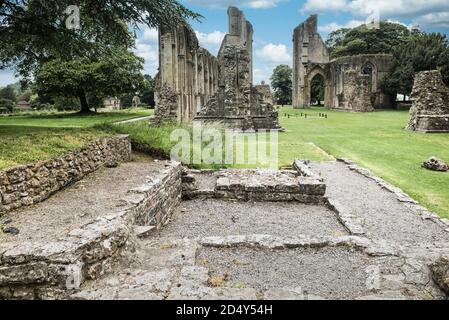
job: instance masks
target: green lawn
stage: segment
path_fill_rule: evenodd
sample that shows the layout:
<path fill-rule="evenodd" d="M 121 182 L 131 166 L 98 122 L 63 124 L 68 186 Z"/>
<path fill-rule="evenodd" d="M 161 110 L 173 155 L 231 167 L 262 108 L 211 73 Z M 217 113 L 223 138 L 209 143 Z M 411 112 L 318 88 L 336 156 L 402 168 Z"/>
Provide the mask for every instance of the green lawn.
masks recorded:
<path fill-rule="evenodd" d="M 63 154 L 70 150 L 80 148 L 90 141 L 96 138 L 107 135 L 108 133 L 98 130 L 90 128 L 81 128 L 77 129 L 69 128 L 54 128 L 38 127 L 16 126 L 0 126 L 0 170 L 19 165 L 32 163 L 41 160 L 51 159 Z"/>
<path fill-rule="evenodd" d="M 111 133 L 92 126 L 99 124 L 109 123 L 151 115 L 154 110 L 134 109 L 131 110 L 119 111 L 106 113 L 102 112 L 92 115 L 81 115 L 77 113 L 51 113 L 53 114 L 40 113 L 24 115 L 18 115 L 7 117 L 0 117 L 0 170 L 15 166 L 53 158 L 65 153 L 70 150 L 79 148 L 94 139 Z"/>
<path fill-rule="evenodd" d="M 420 167 L 422 162 L 431 156 L 437 156 L 449 162 L 449 134 L 426 134 L 407 131 L 403 129 L 408 121 L 408 111 L 380 111 L 372 113 L 352 113 L 333 111 L 317 108 L 306 110 L 296 110 L 286 107 L 280 111 L 281 124 L 289 131 L 280 136 L 280 145 L 285 146 L 293 145 L 292 150 L 285 149 L 280 153 L 281 162 L 294 160 L 297 152 L 295 144 L 299 142 L 313 142 L 330 154 L 336 157 L 348 157 L 360 165 L 368 168 L 387 181 L 401 188 L 407 193 L 427 207 L 443 217 L 449 218 L 449 173 L 432 172 Z M 328 114 L 328 118 L 324 119 L 317 116 L 320 111 Z M 300 113 L 308 113 L 308 118 L 300 117 Z M 285 117 L 285 113 L 289 114 L 291 118 Z"/>
<path fill-rule="evenodd" d="M 131 109 L 129 110 L 125 110 L 106 112 L 100 112 L 94 115 L 88 114 L 84 115 L 76 112 L 72 113 L 49 113 L 17 115 L 5 117 L 0 117 L 0 125 L 15 126 L 26 126 L 49 127 L 61 127 L 68 128 L 93 126 L 94 125 L 104 123 L 110 123 L 125 120 L 152 115 L 154 110 L 146 109 Z"/>
<path fill-rule="evenodd" d="M 334 157 L 346 157 L 367 168 L 386 180 L 402 189 L 431 210 L 443 217 L 449 218 L 449 173 L 432 172 L 421 168 L 421 163 L 431 156 L 437 156 L 449 162 L 449 134 L 426 134 L 404 131 L 408 118 L 408 111 L 380 111 L 372 113 L 350 113 L 316 108 L 305 110 L 295 110 L 290 107 L 285 107 L 280 110 L 280 122 L 287 131 L 279 134 L 279 166 L 291 165 L 294 159 L 307 159 L 319 161 L 328 160 Z M 178 125 L 166 125 L 159 128 L 153 128 L 142 122 L 112 126 L 112 122 L 148 115 L 151 111 L 133 111 L 102 113 L 91 116 L 81 116 L 77 114 L 67 114 L 24 116 L 0 118 L 0 170 L 15 165 L 54 157 L 71 149 L 78 148 L 91 139 L 114 132 L 129 133 L 132 139 L 168 153 L 175 143 L 170 141 L 170 134 Z M 317 117 L 320 111 L 328 115 L 328 119 Z M 300 113 L 308 113 L 308 118 L 300 117 Z M 191 131 L 191 125 L 181 125 L 186 129 Z"/>

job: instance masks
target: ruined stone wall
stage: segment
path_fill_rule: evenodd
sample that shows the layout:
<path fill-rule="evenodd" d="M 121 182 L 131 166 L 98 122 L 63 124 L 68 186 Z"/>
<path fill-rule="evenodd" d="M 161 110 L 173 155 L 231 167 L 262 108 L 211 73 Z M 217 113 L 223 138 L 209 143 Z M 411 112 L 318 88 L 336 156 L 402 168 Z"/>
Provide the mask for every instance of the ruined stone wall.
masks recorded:
<path fill-rule="evenodd" d="M 324 42 L 318 32 L 317 27 L 318 19 L 317 15 L 312 15 L 311 17 L 294 29 L 293 40 L 293 96 L 293 108 L 304 108 L 310 106 L 310 82 L 307 78 L 307 75 L 317 66 L 324 68 L 324 65 L 329 62 L 329 54 Z"/>
<path fill-rule="evenodd" d="M 122 136 L 103 138 L 89 144 L 80 150 L 71 152 L 56 159 L 45 161 L 41 161 L 33 164 L 20 166 L 5 170 L 0 172 L 0 213 L 7 212 L 25 206 L 31 205 L 42 201 L 69 184 L 78 180 L 102 166 L 109 163 L 113 164 L 117 162 L 130 160 L 131 154 L 131 143 L 128 136 L 120 135 Z"/>
<path fill-rule="evenodd" d="M 331 108 L 353 111 L 367 112 L 372 111 L 376 108 L 391 107 L 391 98 L 380 90 L 380 84 L 383 77 L 387 74 L 391 67 L 393 60 L 393 56 L 386 54 L 368 54 L 366 55 L 360 55 L 343 57 L 333 60 L 325 66 L 325 77 L 326 81 L 325 92 L 325 106 Z"/>
<path fill-rule="evenodd" d="M 250 22 L 247 21 L 242 11 L 234 7 L 228 8 L 229 24 L 229 30 L 223 41 L 218 54 L 219 82 L 218 80 L 219 88 L 217 92 L 194 120 L 204 122 L 219 122 L 228 127 L 245 130 L 250 129 L 280 129 L 277 112 L 269 101 L 253 86 L 253 56 L 252 52 L 253 46 L 253 28 Z"/>
<path fill-rule="evenodd" d="M 312 16 L 294 30 L 293 39 L 294 56 L 293 67 L 293 108 L 308 108 L 311 103 L 311 82 L 318 75 L 323 76 L 325 89 L 325 107 L 357 111 L 372 111 L 377 108 L 391 107 L 392 102 L 389 96 L 381 92 L 380 87 L 381 80 L 388 72 L 392 63 L 392 56 L 384 54 L 360 55 L 344 57 L 329 61 L 328 51 L 317 30 L 317 24 L 318 20 L 316 14 Z"/>
<path fill-rule="evenodd" d="M 181 183 L 182 167 L 180 163 L 167 161 L 164 168 L 143 185 L 129 190 L 123 202 L 131 204 L 118 213 L 103 212 L 107 214 L 89 222 L 77 229 L 70 230 L 62 237 L 49 242 L 30 242 L 26 241 L 9 243 L 0 243 L 0 299 L 62 299 L 77 291 L 86 280 L 97 280 L 110 270 L 115 260 L 125 248 L 129 249 L 133 247 L 132 239 L 136 236 L 133 230 L 136 226 L 153 226 L 158 230 L 167 223 L 180 203 L 182 190 Z M 123 137 L 121 141 L 129 146 L 129 141 Z"/>
<path fill-rule="evenodd" d="M 426 71 L 416 74 L 411 97 L 413 103 L 410 112 L 410 119 L 407 128 L 409 130 L 427 132 L 449 132 L 449 88 L 443 82 L 441 74 L 438 70 L 433 70 L 431 71 Z"/>
<path fill-rule="evenodd" d="M 196 114 L 210 99 L 216 93 L 218 86 L 218 63 L 217 59 L 205 49 L 200 47 L 198 40 L 194 32 L 190 27 L 185 26 L 181 26 L 176 29 L 167 29 L 161 28 L 159 32 L 159 72 L 156 81 L 156 95 L 155 122 L 158 123 L 165 121 L 186 122 L 191 121 Z"/>

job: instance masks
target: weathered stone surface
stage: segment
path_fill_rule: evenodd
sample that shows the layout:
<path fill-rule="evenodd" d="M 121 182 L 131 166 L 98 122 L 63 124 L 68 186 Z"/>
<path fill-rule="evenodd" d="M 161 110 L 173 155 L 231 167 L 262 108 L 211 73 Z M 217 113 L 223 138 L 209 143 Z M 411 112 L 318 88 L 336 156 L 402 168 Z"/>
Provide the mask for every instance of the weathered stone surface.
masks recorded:
<path fill-rule="evenodd" d="M 410 110 L 410 119 L 407 128 L 409 130 L 427 132 L 449 132 L 449 89 L 444 83 L 440 71 L 437 70 L 420 72 L 415 75 L 415 80 L 411 96 L 413 103 L 412 107 Z"/>
<path fill-rule="evenodd" d="M 128 240 L 135 235 L 131 226 L 136 223 L 143 224 L 137 228 L 138 234 L 143 235 L 155 228 L 161 228 L 170 218 L 181 199 L 181 163 L 167 163 L 159 175 L 144 186 L 131 191 L 132 195 L 140 194 L 140 198 L 133 197 L 133 202 L 122 211 L 107 215 L 107 211 L 97 219 L 70 231 L 59 239 L 45 243 L 33 242 L 20 242 L 16 244 L 1 244 L 0 249 L 0 288 L 8 287 L 4 294 L 16 295 L 19 291 L 23 293 L 28 289 L 31 297 L 43 298 L 59 289 L 58 296 L 64 296 L 63 290 L 77 290 L 85 280 L 97 279 L 105 275 L 111 268 L 113 261 L 124 248 L 133 246 Z M 131 296 L 130 292 L 121 292 L 120 298 Z M 98 293 L 100 297 L 111 295 L 104 293 Z M 7 297 L 1 295 L 3 291 L 0 289 L 0 297 Z M 42 288 L 49 289 L 42 292 Z M 149 288 L 142 288 L 143 292 Z"/>
<path fill-rule="evenodd" d="M 205 103 L 210 100 L 211 96 L 217 91 L 218 85 L 218 60 L 204 48 L 200 47 L 197 37 L 193 29 L 186 25 L 173 29 L 159 28 L 160 41 L 159 42 L 159 72 L 156 78 L 156 89 L 155 96 L 156 104 L 154 121 L 156 124 L 169 121 L 180 122 L 184 122 L 191 121 L 196 114 Z"/>
<path fill-rule="evenodd" d="M 253 69 L 252 46 L 253 30 L 252 26 L 246 19 L 242 11 L 234 7 L 230 7 L 228 11 L 229 21 L 229 32 L 223 41 L 217 58 L 201 47 L 194 32 L 190 27 L 184 26 L 170 30 L 160 28 L 160 40 L 159 45 L 160 57 L 159 61 L 160 69 L 156 82 L 156 106 L 154 122 L 159 123 L 166 121 L 186 122 L 194 119 L 201 122 L 218 122 L 230 127 L 242 130 L 253 129 L 280 129 L 278 121 L 278 115 L 269 96 L 269 86 L 252 87 Z"/>
<path fill-rule="evenodd" d="M 442 160 L 435 157 L 431 157 L 423 163 L 422 167 L 434 171 L 439 171 L 444 172 L 449 171 L 449 165 L 445 162 Z"/>
<path fill-rule="evenodd" d="M 433 279 L 441 289 L 449 295 L 449 257 L 447 256 L 442 256 L 439 260 L 432 264 L 430 267 L 432 273 L 432 277 Z"/>
<path fill-rule="evenodd" d="M 244 201 L 252 200 L 259 201 L 298 201 L 306 203 L 311 203 L 324 202 L 324 196 L 326 189 L 325 184 L 315 178 L 303 177 L 299 177 L 295 171 L 257 170 L 221 170 L 216 185 L 215 196 L 219 198 L 236 199 Z"/>
<path fill-rule="evenodd" d="M 131 154 L 131 144 L 128 136 L 121 135 L 121 136 L 102 138 L 89 144 L 80 150 L 71 152 L 58 158 L 25 166 L 19 166 L 0 172 L 0 190 L 4 189 L 0 195 L 0 213 L 8 211 L 40 202 L 49 197 L 50 195 L 71 183 L 78 180 L 102 166 L 108 163 L 116 163 L 122 161 L 129 161 Z"/>
<path fill-rule="evenodd" d="M 138 238 L 146 238 L 150 236 L 154 230 L 156 228 L 153 226 L 135 226 L 134 228 L 134 232 Z"/>
<path fill-rule="evenodd" d="M 308 108 L 311 104 L 311 83 L 317 77 L 322 77 L 325 90 L 324 105 L 329 108 L 333 108 L 364 112 L 371 111 L 378 107 L 390 107 L 391 99 L 381 91 L 380 82 L 389 70 L 393 60 L 391 55 L 374 54 L 343 57 L 330 61 L 328 50 L 318 31 L 318 19 L 316 14 L 311 17 L 294 29 L 293 40 L 294 55 L 293 62 L 293 108 Z"/>

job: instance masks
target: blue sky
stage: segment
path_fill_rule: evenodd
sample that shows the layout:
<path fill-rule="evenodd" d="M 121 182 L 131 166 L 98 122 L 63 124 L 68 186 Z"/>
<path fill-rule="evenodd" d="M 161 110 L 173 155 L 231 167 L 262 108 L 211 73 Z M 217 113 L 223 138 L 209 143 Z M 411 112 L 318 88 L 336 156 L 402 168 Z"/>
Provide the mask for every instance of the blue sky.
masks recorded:
<path fill-rule="evenodd" d="M 191 23 L 197 33 L 200 43 L 215 55 L 227 30 L 227 17 L 226 10 L 229 5 L 235 5 L 244 11 L 247 18 L 254 26 L 254 73 L 255 83 L 263 80 L 268 81 L 273 68 L 279 64 L 292 64 L 292 30 L 310 15 L 315 13 L 319 14 L 319 31 L 325 40 L 328 33 L 340 27 L 352 27 L 362 24 L 377 12 L 381 20 L 388 20 L 402 23 L 407 26 L 419 25 L 424 31 L 437 31 L 449 35 L 449 0 L 300 0 L 180 0 L 183 4 L 204 16 L 202 23 L 195 22 Z M 145 71 L 153 76 L 157 72 L 158 60 L 157 30 L 142 28 L 137 42 L 136 53 L 146 59 Z M 0 71 L 0 87 L 15 81 L 11 70 Z"/>

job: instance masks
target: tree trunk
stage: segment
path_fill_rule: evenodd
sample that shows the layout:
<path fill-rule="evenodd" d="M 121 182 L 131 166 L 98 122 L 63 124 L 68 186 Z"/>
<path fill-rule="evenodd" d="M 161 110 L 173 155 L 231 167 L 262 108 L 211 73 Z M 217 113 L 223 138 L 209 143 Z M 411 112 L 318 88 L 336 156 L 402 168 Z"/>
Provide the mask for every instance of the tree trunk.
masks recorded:
<path fill-rule="evenodd" d="M 81 90 L 78 94 L 79 100 L 80 100 L 81 108 L 80 113 L 87 113 L 91 112 L 89 107 L 85 92 L 83 91 L 85 90 Z"/>

